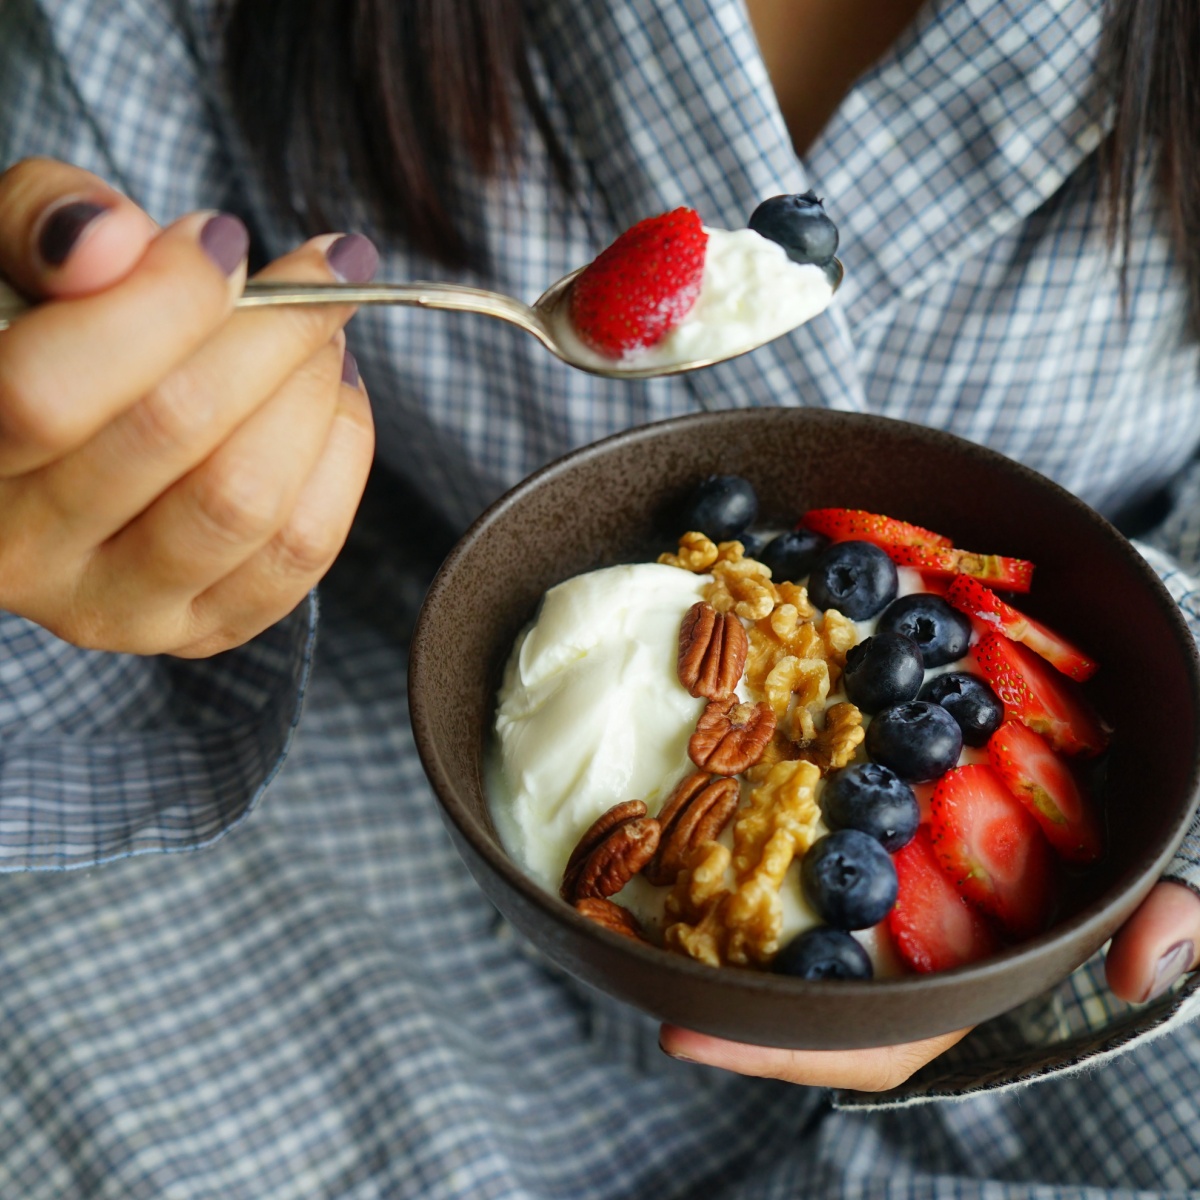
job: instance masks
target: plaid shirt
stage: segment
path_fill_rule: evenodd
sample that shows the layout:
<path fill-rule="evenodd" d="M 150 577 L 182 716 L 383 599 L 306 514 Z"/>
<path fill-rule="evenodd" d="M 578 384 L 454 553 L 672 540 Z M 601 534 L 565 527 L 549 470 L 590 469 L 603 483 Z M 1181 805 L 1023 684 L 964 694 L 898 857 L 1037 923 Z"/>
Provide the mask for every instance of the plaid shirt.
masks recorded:
<path fill-rule="evenodd" d="M 884 413 L 948 429 L 1025 461 L 1115 516 L 1169 487 L 1175 506 L 1146 551 L 1200 632 L 1200 543 L 1200 399 L 1195 348 L 1183 340 L 1184 292 L 1159 203 L 1147 185 L 1137 201 L 1126 307 L 1104 242 L 1095 157 L 1107 116 L 1094 73 L 1102 0 L 935 0 L 882 62 L 859 81 L 803 162 L 794 155 L 744 12 L 736 0 L 543 0 L 532 19 L 536 78 L 578 185 L 568 197 L 532 133 L 518 175 L 489 183 L 462 169 L 462 219 L 491 262 L 473 281 L 530 299 L 639 217 L 688 202 L 712 225 L 738 227 L 762 196 L 816 187 L 840 226 L 847 280 L 831 313 L 755 354 L 690 377 L 622 385 L 571 372 L 515 331 L 481 319 L 398 310 L 361 312 L 350 334 L 375 406 L 383 479 L 323 592 L 319 648 L 315 601 L 248 646 L 206 662 L 157 661 L 79 651 L 15 616 L 0 614 L 0 1012 L 0 1196 L 57 1197 L 689 1197 L 1069 1198 L 1194 1196 L 1200 1188 L 1200 1049 L 1190 985 L 1139 1011 L 1114 1001 L 1093 961 L 1052 994 L 984 1026 L 884 1102 L 738 1078 L 665 1060 L 651 1022 L 563 976 L 499 923 L 447 844 L 411 744 L 404 691 L 405 640 L 441 543 L 503 489 L 554 455 L 627 426 L 703 408 L 791 403 Z M 35 152 L 74 161 L 114 181 L 163 222 L 201 206 L 241 212 L 269 256 L 298 240 L 239 142 L 220 86 L 218 0 L 4 0 L 0 8 L 0 166 Z M 410 247 L 385 241 L 382 278 L 445 275 Z M 1200 889 L 1200 832 L 1186 841 L 1170 875 Z M 355 198 L 331 192 L 328 206 L 351 228 L 371 228 Z M 194 849 L 225 835 L 218 849 L 183 857 L 146 852 Z"/>

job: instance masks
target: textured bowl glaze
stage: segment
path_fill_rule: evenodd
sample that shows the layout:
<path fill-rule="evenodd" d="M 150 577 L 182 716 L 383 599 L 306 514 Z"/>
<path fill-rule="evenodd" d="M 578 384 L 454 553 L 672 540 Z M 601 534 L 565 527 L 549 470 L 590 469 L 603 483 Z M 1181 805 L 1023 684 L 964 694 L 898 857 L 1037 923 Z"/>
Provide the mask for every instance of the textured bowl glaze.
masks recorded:
<path fill-rule="evenodd" d="M 665 1020 L 728 1038 L 795 1048 L 848 1048 L 913 1040 L 956 1029 L 995 1016 L 1052 986 L 1097 950 L 1140 902 L 1180 842 L 1200 791 L 1200 679 L 1195 646 L 1173 601 L 1146 563 L 1110 524 L 1060 487 L 1011 460 L 950 435 L 882 418 L 804 409 L 755 409 L 697 415 L 635 429 L 576 452 L 541 470 L 504 496 L 474 524 L 447 559 L 428 593 L 413 641 L 410 675 L 412 721 L 419 750 L 456 847 L 488 897 L 513 924 L 567 971 Z M 715 969 L 601 930 L 531 881 L 509 860 L 494 830 L 483 789 L 483 767 L 501 671 L 514 640 L 548 587 L 576 573 L 621 562 L 651 560 L 681 532 L 672 514 L 693 484 L 709 473 L 744 474 L 758 490 L 763 516 L 784 525 L 809 507 L 844 506 L 883 512 L 946 533 L 959 547 L 1032 559 L 1037 565 L 1034 589 L 1025 606 L 1100 658 L 1091 694 L 1115 730 L 1103 786 L 1109 856 L 1081 881 L 1061 919 L 1045 935 L 982 963 L 938 974 L 868 982 L 808 982 L 732 968 Z"/>

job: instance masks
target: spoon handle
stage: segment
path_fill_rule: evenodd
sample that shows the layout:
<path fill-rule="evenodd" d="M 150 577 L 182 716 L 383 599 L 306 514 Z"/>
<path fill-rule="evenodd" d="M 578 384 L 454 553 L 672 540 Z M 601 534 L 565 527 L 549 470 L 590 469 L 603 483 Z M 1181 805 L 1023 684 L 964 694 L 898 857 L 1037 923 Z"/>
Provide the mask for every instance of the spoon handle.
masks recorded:
<path fill-rule="evenodd" d="M 477 313 L 510 322 L 545 341 L 545 330 L 537 315 L 531 307 L 503 294 L 456 284 L 421 281 L 401 284 L 311 284 L 262 282 L 250 281 L 235 304 L 239 308 L 340 303 L 359 305 L 391 304 Z M 0 281 L 0 330 L 5 329 L 33 306 Z"/>

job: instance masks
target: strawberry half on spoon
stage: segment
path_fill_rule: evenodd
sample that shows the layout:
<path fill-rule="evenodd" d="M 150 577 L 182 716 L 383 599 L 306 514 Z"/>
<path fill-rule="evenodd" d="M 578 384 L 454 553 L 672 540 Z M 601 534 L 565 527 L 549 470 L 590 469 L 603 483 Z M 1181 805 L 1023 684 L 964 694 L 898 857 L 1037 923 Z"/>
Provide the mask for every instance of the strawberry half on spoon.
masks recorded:
<path fill-rule="evenodd" d="M 700 294 L 708 237 L 697 212 L 683 207 L 641 221 L 624 232 L 579 275 L 571 287 L 570 319 L 579 337 L 598 353 L 614 359 L 655 345 L 687 316 Z"/>

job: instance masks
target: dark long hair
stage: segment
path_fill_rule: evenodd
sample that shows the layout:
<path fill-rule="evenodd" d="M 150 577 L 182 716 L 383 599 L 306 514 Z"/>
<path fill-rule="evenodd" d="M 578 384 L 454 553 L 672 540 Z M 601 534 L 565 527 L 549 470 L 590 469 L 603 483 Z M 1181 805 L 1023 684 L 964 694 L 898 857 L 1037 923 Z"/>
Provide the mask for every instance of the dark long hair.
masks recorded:
<path fill-rule="evenodd" d="M 1190 332 L 1200 338 L 1200 4 L 1195 0 L 1110 0 L 1100 63 L 1115 109 L 1114 127 L 1102 154 L 1103 179 L 1108 200 L 1108 229 L 1110 242 L 1121 250 L 1122 282 L 1130 240 L 1134 191 L 1141 171 L 1153 170 L 1169 211 L 1173 240 L 1188 284 Z"/>
<path fill-rule="evenodd" d="M 452 266 L 464 266 L 474 257 L 455 218 L 453 155 L 459 154 L 486 175 L 512 161 L 519 148 L 517 104 L 527 105 L 562 177 L 568 169 L 535 91 L 527 54 L 521 0 L 234 0 L 225 35 L 226 66 L 235 115 L 248 142 L 262 163 L 270 190 L 310 233 L 337 226 L 336 214 L 326 212 L 324 199 L 344 184 L 365 198 L 381 231 L 405 235 L 432 257 Z"/>
<path fill-rule="evenodd" d="M 536 94 L 530 70 L 522 0 L 234 0 L 226 36 L 228 79 L 237 118 L 277 198 L 312 232 L 331 226 L 321 198 L 330 194 L 330 180 L 352 187 L 370 203 L 382 231 L 403 235 L 447 265 L 462 266 L 473 256 L 455 216 L 452 156 L 459 153 L 482 173 L 494 173 L 519 153 L 517 105 L 528 107 L 564 182 L 567 166 Z M 1192 331 L 1200 336 L 1200 2 L 1196 0 L 1109 0 L 1100 69 L 1115 111 L 1115 125 L 1103 151 L 1102 174 L 1108 201 L 1109 237 L 1124 260 L 1129 243 L 1135 186 L 1142 170 L 1154 170 L 1170 211 L 1176 245 L 1188 280 Z"/>

